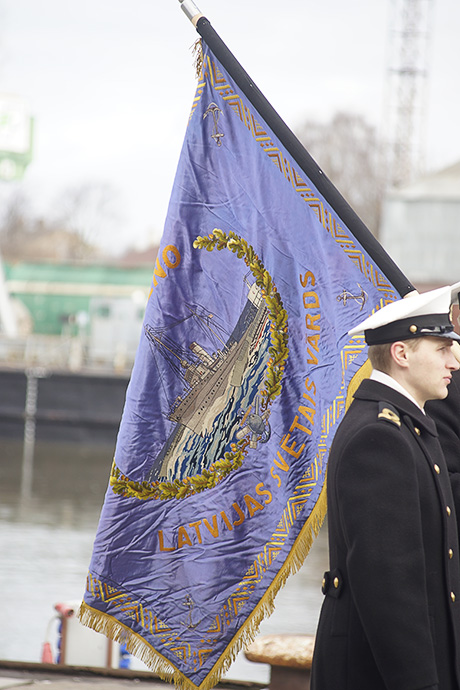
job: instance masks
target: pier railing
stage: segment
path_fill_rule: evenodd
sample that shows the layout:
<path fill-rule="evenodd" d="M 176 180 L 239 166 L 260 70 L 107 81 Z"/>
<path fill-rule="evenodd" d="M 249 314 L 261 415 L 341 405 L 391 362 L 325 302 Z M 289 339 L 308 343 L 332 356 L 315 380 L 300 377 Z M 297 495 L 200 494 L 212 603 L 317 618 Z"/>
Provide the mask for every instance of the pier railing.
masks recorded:
<path fill-rule="evenodd" d="M 124 343 L 114 343 L 110 349 L 106 349 L 102 346 L 95 348 L 85 336 L 31 334 L 26 337 L 13 339 L 0 335 L 0 366 L 7 366 L 19 368 L 42 367 L 66 370 L 75 372 L 91 370 L 98 371 L 111 371 L 119 373 L 129 373 L 134 362 L 135 350 L 130 351 Z"/>

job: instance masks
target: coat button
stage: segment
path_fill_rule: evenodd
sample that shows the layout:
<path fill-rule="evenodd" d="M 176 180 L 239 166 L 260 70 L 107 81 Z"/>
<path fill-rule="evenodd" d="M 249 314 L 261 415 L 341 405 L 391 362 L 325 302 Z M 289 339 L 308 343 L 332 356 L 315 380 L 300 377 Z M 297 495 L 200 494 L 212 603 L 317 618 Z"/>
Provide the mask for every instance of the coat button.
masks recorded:
<path fill-rule="evenodd" d="M 336 589 L 339 587 L 339 578 L 337 577 L 335 577 L 333 581 L 333 584 Z"/>
<path fill-rule="evenodd" d="M 435 463 L 434 468 L 435 472 L 439 475 L 441 471 L 439 466 L 436 464 Z"/>
<path fill-rule="evenodd" d="M 421 435 L 421 432 L 419 428 L 415 427 L 414 428 L 415 433 L 419 436 Z"/>
<path fill-rule="evenodd" d="M 456 597 L 454 592 L 450 592 L 452 593 L 450 594 L 452 602 L 455 602 L 456 598 Z"/>
<path fill-rule="evenodd" d="M 448 552 L 449 558 L 450 559 L 454 558 L 453 557 L 453 550 L 451 549 L 450 548 Z"/>
<path fill-rule="evenodd" d="M 446 511 L 448 516 L 452 515 L 451 514 L 451 510 L 449 506 L 446 506 Z"/>

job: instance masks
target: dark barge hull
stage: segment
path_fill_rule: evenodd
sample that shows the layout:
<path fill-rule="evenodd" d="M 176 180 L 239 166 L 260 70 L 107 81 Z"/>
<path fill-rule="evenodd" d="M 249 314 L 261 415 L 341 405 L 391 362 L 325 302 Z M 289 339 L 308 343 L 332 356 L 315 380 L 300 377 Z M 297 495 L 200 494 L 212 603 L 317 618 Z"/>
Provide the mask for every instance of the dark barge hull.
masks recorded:
<path fill-rule="evenodd" d="M 35 369 L 17 369 L 1 367 L 0 372 L 0 438 L 23 439 L 26 418 L 35 420 L 35 436 L 37 441 L 61 441 L 93 443 L 109 443 L 115 440 L 120 422 L 129 378 L 129 374 L 116 374 L 92 371 L 75 373 L 66 371 Z M 31 377 L 35 378 L 37 390 L 35 411 L 26 410 L 27 392 Z"/>

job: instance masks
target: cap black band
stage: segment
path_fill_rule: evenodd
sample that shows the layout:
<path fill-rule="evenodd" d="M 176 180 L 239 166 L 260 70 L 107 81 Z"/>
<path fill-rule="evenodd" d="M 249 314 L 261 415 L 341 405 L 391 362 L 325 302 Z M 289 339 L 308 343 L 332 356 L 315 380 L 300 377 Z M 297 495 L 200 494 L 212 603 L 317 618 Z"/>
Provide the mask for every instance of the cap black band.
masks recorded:
<path fill-rule="evenodd" d="M 454 332 L 454 328 L 448 314 L 431 314 L 411 317 L 399 320 L 374 329 L 369 329 L 364 331 L 365 338 L 367 345 L 375 345 L 388 343 L 427 336 L 439 336 L 450 337 L 451 333 L 454 339 L 458 338 Z"/>

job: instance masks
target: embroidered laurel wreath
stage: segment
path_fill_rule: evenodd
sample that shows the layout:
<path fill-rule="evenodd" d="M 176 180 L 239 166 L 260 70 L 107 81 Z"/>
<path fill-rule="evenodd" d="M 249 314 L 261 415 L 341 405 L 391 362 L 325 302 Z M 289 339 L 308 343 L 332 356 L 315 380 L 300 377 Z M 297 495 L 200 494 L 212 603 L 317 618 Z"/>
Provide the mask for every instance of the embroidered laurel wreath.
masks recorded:
<path fill-rule="evenodd" d="M 267 364 L 263 388 L 261 392 L 263 410 L 267 409 L 281 392 L 281 382 L 288 353 L 288 334 L 287 315 L 278 292 L 269 274 L 253 249 L 245 240 L 232 232 L 227 234 L 218 228 L 207 236 L 197 237 L 193 244 L 194 248 L 209 251 L 227 249 L 235 253 L 239 259 L 243 259 L 254 277 L 257 285 L 260 289 L 268 311 L 270 320 L 270 343 L 269 351 L 270 357 Z M 134 497 L 141 500 L 154 499 L 181 499 L 215 486 L 230 473 L 241 466 L 247 453 L 247 440 L 243 438 L 231 445 L 231 451 L 225 452 L 224 457 L 214 462 L 208 469 L 204 469 L 201 474 L 171 481 L 135 482 L 124 476 L 114 463 L 111 471 L 110 484 L 114 493 L 127 497 Z"/>

